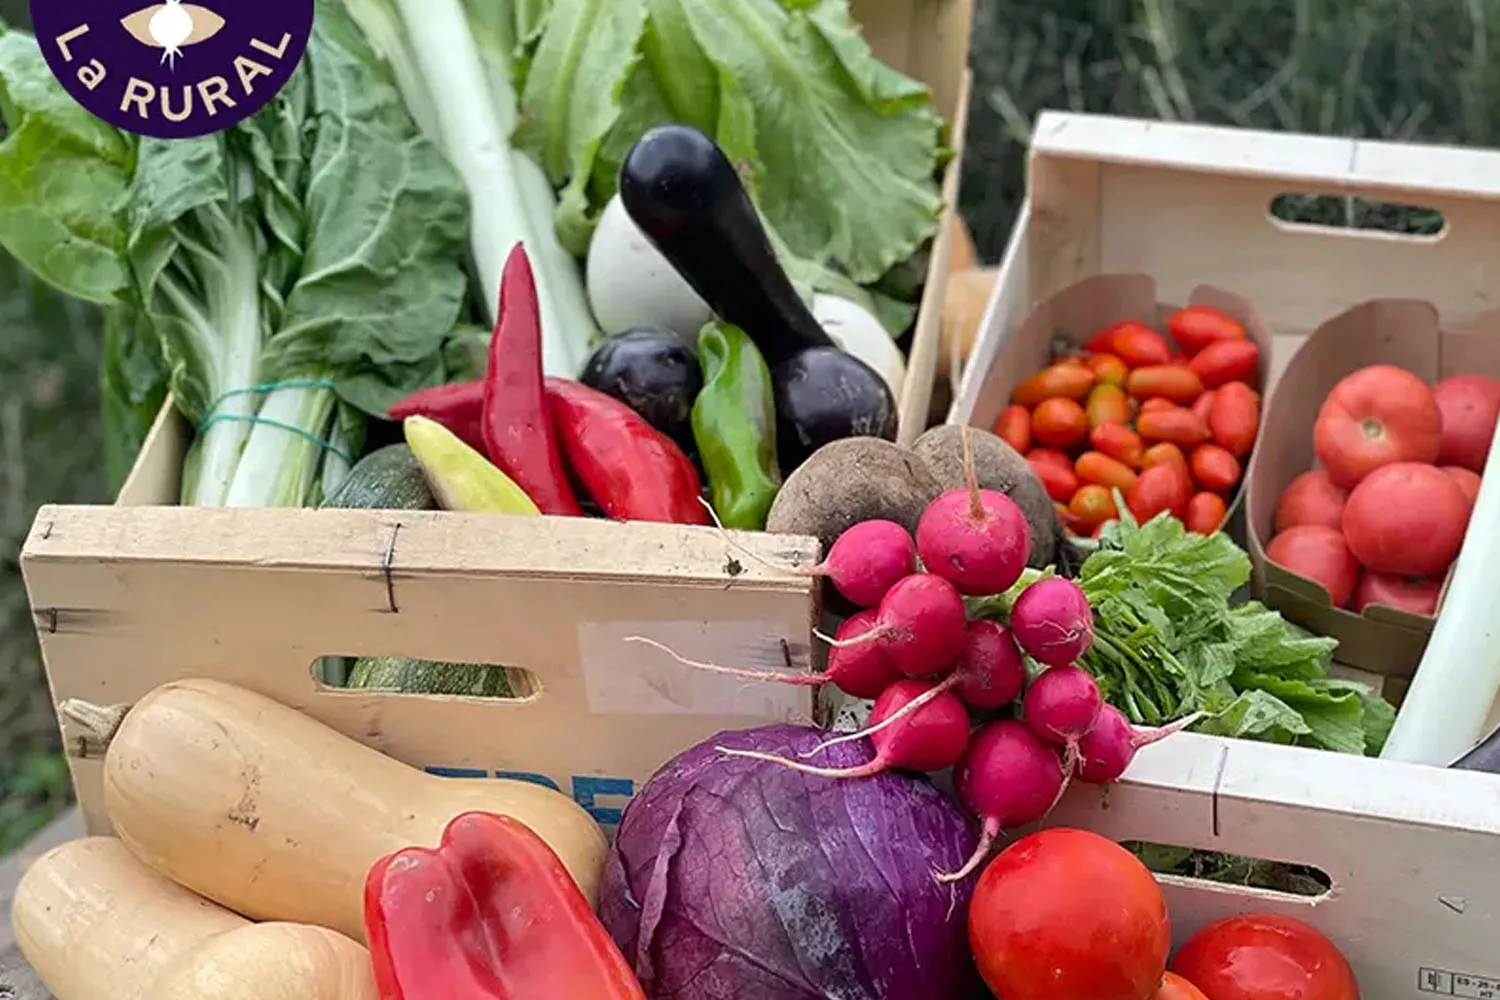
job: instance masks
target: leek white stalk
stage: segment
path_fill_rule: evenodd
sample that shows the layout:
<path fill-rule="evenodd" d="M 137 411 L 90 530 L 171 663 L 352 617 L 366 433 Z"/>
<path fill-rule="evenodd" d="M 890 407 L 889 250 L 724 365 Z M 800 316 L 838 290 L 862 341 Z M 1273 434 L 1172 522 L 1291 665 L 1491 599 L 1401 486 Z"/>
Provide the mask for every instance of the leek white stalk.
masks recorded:
<path fill-rule="evenodd" d="M 587 345 L 592 328 L 575 262 L 558 246 L 549 215 L 539 229 L 533 205 L 552 206 L 554 195 L 539 167 L 510 149 L 509 130 L 515 115 L 513 90 L 509 107 L 491 88 L 499 74 L 487 72 L 460 0 L 396 0 L 414 58 L 428 84 L 437 135 L 436 140 L 466 184 L 472 203 L 471 244 L 481 294 L 492 322 L 496 317 L 500 281 L 505 261 L 516 243 L 524 244 L 533 261 L 543 327 L 543 368 L 548 374 L 576 378 L 583 359 L 576 345 Z"/>
<path fill-rule="evenodd" d="M 1500 691 L 1500 545 L 1500 431 L 1496 429 L 1464 543 L 1453 570 L 1435 627 L 1381 756 L 1390 759 L 1445 767 L 1467 752 L 1486 735 L 1488 717 Z"/>
<path fill-rule="evenodd" d="M 319 376 L 312 374 L 286 380 L 290 384 L 266 394 L 243 450 L 236 473 L 223 505 L 233 507 L 292 507 L 306 505 L 322 463 L 337 401 L 332 389 L 296 384 L 318 381 Z"/>

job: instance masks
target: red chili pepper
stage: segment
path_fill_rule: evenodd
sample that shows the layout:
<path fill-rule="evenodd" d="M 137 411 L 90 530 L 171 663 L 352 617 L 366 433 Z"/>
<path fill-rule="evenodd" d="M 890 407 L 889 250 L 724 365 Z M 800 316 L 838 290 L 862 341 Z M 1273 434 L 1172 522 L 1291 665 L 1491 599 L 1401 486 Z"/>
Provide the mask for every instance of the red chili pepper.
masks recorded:
<path fill-rule="evenodd" d="M 708 514 L 700 499 L 702 487 L 697 470 L 683 451 L 624 403 L 579 383 L 564 379 L 546 378 L 545 383 L 548 406 L 569 464 L 586 490 L 607 516 L 614 519 L 689 524 L 710 524 Z"/>
<path fill-rule="evenodd" d="M 480 380 L 447 384 L 420 390 L 404 398 L 390 408 L 388 415 L 392 421 L 400 422 L 411 416 L 424 416 L 439 423 L 482 454 L 487 453 L 483 430 L 484 383 Z"/>
<path fill-rule="evenodd" d="M 454 818 L 444 831 L 439 848 L 408 847 L 376 862 L 368 874 L 365 889 L 364 919 L 380 1000 L 566 1000 L 645 1000 L 645 994 L 626 961 L 555 854 L 541 838 L 515 819 L 472 811 Z"/>
<path fill-rule="evenodd" d="M 508 258 L 502 276 L 498 321 L 490 346 L 484 396 L 483 430 L 487 456 L 530 496 L 543 514 L 581 516 L 582 512 L 567 477 L 547 409 L 543 387 L 541 315 L 532 268 L 523 246 L 518 243 Z"/>

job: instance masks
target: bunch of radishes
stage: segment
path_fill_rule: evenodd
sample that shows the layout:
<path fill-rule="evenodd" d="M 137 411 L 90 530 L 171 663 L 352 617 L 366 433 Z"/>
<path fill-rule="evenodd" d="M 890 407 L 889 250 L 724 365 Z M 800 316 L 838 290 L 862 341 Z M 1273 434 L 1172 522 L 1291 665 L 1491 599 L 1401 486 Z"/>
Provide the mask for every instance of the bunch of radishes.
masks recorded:
<path fill-rule="evenodd" d="M 867 729 L 829 740 L 806 756 L 838 743 L 869 737 L 877 753 L 869 763 L 853 769 L 831 769 L 750 751 L 724 750 L 726 754 L 772 760 L 798 770 L 834 778 L 860 778 L 891 768 L 934 773 L 954 766 L 960 799 L 983 822 L 983 837 L 969 865 L 945 878 L 964 878 L 981 862 L 1003 827 L 1016 827 L 1042 818 L 1056 804 L 1071 777 L 1098 784 L 1123 775 L 1136 750 L 1186 723 L 1163 730 L 1136 730 L 1118 710 L 1104 703 L 1094 678 L 1074 663 L 1093 643 L 1092 613 L 1081 587 L 1064 578 L 1045 577 L 1025 588 L 1013 603 L 1008 627 L 990 620 L 968 620 L 963 597 L 1003 594 L 1021 580 L 1030 546 L 1030 529 L 1021 508 L 1005 494 L 977 487 L 966 435 L 967 488 L 950 490 L 933 500 L 920 519 L 915 538 L 894 521 L 872 520 L 854 525 L 836 540 L 823 564 L 805 572 L 826 576 L 839 592 L 862 609 L 844 622 L 833 639 L 826 673 L 806 676 L 696 665 L 750 679 L 805 684 L 833 683 L 849 696 L 876 700 Z M 1019 716 L 975 724 L 970 711 L 990 714 L 1019 703 Z M 1027 654 L 1040 667 L 1028 684 Z"/>

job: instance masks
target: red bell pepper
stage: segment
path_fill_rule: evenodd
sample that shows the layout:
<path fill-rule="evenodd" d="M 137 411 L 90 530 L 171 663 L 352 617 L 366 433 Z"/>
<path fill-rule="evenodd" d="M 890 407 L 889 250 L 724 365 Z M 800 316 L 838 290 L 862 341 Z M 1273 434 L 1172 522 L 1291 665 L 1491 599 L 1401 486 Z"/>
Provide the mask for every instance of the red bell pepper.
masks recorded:
<path fill-rule="evenodd" d="M 569 464 L 588 493 L 608 517 L 615 519 L 703 525 L 711 523 L 701 499 L 702 484 L 695 466 L 679 446 L 624 403 L 578 382 L 550 377 L 545 382 L 547 401 L 555 428 Z"/>
<path fill-rule="evenodd" d="M 488 454 L 483 432 L 484 383 L 478 380 L 436 386 L 418 391 L 404 398 L 390 408 L 388 414 L 391 420 L 402 423 L 409 416 L 420 415 L 439 423 L 482 454 Z"/>
<path fill-rule="evenodd" d="M 567 477 L 547 409 L 543 387 L 541 313 L 532 269 L 524 247 L 518 243 L 508 258 L 502 275 L 498 321 L 490 344 L 488 366 L 484 382 L 483 434 L 487 456 L 530 496 L 543 514 L 581 516 L 582 512 Z"/>
<path fill-rule="evenodd" d="M 377 861 L 366 880 L 364 916 L 380 1000 L 645 1000 L 645 994 L 630 967 L 556 855 L 542 839 L 514 818 L 470 811 L 449 822 L 437 849 L 410 847 Z"/>

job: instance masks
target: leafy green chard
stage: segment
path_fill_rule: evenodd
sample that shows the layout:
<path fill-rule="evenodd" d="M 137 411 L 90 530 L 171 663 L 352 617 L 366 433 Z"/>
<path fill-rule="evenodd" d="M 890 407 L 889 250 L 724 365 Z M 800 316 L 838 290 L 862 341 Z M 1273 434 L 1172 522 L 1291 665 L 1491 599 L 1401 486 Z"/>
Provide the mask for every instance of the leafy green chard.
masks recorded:
<path fill-rule="evenodd" d="M 260 114 L 222 133 L 189 141 L 134 140 L 84 113 L 50 77 L 33 38 L 15 32 L 0 37 L 0 109 L 11 129 L 0 155 L 0 244 L 57 287 L 111 308 L 107 406 L 129 431 L 160 387 L 161 367 L 151 364 L 153 349 L 164 359 L 176 405 L 200 430 L 185 467 L 183 502 L 200 505 L 295 506 L 317 499 L 320 479 L 339 476 L 351 447 L 359 445 L 365 414 L 381 415 L 395 398 L 444 378 L 443 345 L 465 308 L 464 243 L 468 222 L 465 188 L 439 152 L 417 129 L 389 73 L 339 2 L 320 0 L 312 39 L 296 77 Z M 36 232 L 49 233 L 53 250 L 38 242 Z M 38 178 L 42 161 L 54 180 Z"/>

